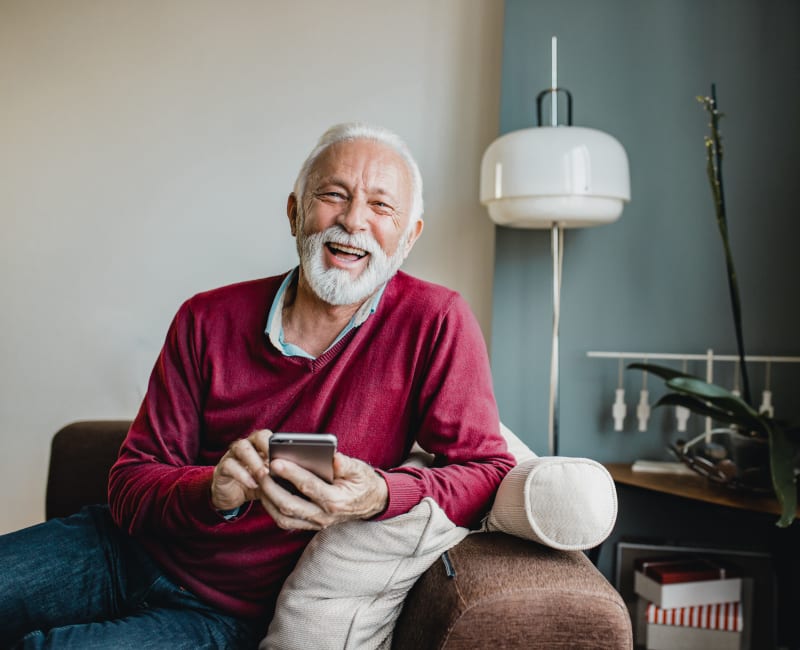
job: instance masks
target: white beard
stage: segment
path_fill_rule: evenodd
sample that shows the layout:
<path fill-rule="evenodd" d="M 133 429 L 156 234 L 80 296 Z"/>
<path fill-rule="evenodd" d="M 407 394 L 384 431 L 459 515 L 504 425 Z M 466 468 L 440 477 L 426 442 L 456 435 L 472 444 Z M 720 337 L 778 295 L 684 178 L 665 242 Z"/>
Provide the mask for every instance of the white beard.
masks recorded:
<path fill-rule="evenodd" d="M 399 242 L 395 254 L 388 256 L 373 237 L 366 233 L 350 235 L 341 226 L 335 225 L 321 232 L 310 235 L 304 235 L 302 219 L 298 219 L 297 248 L 302 269 L 305 277 L 314 292 L 319 298 L 331 305 L 351 305 L 363 302 L 394 275 L 401 266 L 405 258 L 405 247 L 411 232 L 410 227 Z M 366 268 L 354 279 L 346 269 L 334 268 L 327 268 L 324 263 L 325 245 L 330 242 L 345 245 L 367 251 L 370 254 Z"/>

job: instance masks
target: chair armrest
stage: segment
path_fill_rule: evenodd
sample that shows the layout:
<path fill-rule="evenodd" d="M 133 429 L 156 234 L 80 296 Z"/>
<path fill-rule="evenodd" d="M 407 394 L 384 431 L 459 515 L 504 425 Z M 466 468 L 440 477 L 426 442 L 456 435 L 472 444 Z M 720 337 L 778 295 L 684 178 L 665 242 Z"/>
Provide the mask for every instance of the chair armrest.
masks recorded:
<path fill-rule="evenodd" d="M 65 426 L 54 435 L 52 442 L 47 485 L 45 514 L 47 519 L 70 515 L 85 505 L 107 502 L 108 473 L 117 457 L 119 449 L 131 423 L 123 420 L 108 420 L 104 421 L 80 421 Z"/>
<path fill-rule="evenodd" d="M 457 576 L 448 579 L 442 562 L 438 561 L 422 576 L 408 595 L 394 632 L 393 648 L 445 648 L 449 650 L 492 647 L 545 649 L 550 650 L 555 648 L 632 649 L 632 624 L 622 598 L 582 552 L 556 550 L 501 533 L 480 533 L 471 535 L 448 553 Z"/>

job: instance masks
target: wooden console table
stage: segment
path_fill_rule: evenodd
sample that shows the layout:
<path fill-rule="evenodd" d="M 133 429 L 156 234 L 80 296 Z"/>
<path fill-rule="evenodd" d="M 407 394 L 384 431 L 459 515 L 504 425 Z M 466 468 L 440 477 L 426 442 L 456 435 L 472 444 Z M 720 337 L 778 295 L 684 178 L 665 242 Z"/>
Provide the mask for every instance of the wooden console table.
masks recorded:
<path fill-rule="evenodd" d="M 615 482 L 636 487 L 713 504 L 752 511 L 780 515 L 780 506 L 775 497 L 767 495 L 757 495 L 732 490 L 714 483 L 699 475 L 694 475 L 633 471 L 630 464 L 620 463 L 609 463 L 604 465 L 611 475 Z M 797 517 L 800 518 L 800 507 L 797 508 Z"/>
<path fill-rule="evenodd" d="M 777 595 L 775 618 L 777 626 L 772 633 L 762 635 L 765 639 L 775 637 L 779 647 L 800 648 L 800 628 L 797 624 L 796 608 L 794 604 L 800 600 L 800 558 L 797 553 L 800 536 L 800 506 L 796 512 L 797 518 L 789 528 L 781 529 L 775 526 L 781 510 L 775 496 L 753 494 L 732 490 L 698 475 L 634 471 L 629 463 L 604 463 L 617 486 L 633 488 L 634 492 L 649 491 L 679 500 L 687 499 L 696 503 L 732 508 L 731 515 L 737 512 L 742 516 L 719 516 L 714 520 L 719 522 L 719 534 L 711 533 L 708 524 L 695 530 L 692 523 L 688 524 L 694 540 L 709 541 L 708 547 L 723 547 L 727 541 L 735 541 L 733 548 L 761 549 L 773 557 L 776 568 L 775 587 Z M 609 541 L 616 544 L 627 536 L 638 537 L 645 533 L 636 524 L 636 510 L 630 510 L 633 501 L 629 501 L 625 516 L 618 517 L 618 530 Z M 739 521 L 748 528 L 747 543 L 738 538 L 735 531 Z M 687 525 L 684 520 L 682 528 L 671 539 L 685 539 Z M 658 528 L 657 536 L 671 530 L 671 523 Z M 590 550 L 590 557 L 597 563 L 600 548 Z M 752 648 L 775 647 L 773 643 L 760 645 L 755 639 Z M 625 493 L 630 491 L 620 490 L 620 507 L 622 512 Z M 673 514 L 682 510 L 679 506 L 669 508 Z M 702 516 L 695 512 L 694 517 Z"/>

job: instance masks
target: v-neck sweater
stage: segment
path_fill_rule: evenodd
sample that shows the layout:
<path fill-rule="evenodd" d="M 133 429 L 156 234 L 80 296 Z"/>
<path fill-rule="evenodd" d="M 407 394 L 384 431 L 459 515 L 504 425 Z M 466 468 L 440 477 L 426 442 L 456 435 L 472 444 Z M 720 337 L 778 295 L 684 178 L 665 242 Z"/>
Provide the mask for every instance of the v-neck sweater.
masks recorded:
<path fill-rule="evenodd" d="M 212 471 L 231 443 L 259 429 L 294 432 L 324 432 L 337 434 L 339 451 L 367 462 L 383 475 L 389 489 L 388 506 L 378 519 L 405 513 L 422 499 L 431 496 L 457 525 L 474 526 L 487 510 L 497 486 L 514 462 L 499 431 L 499 421 L 484 338 L 467 303 L 455 292 L 399 272 L 389 282 L 376 312 L 315 359 L 284 355 L 273 346 L 264 332 L 269 309 L 285 275 L 240 283 L 196 295 L 181 306 L 169 328 L 166 340 L 152 373 L 145 398 L 109 475 L 109 501 L 116 524 L 136 538 L 175 581 L 227 613 L 250 618 L 268 616 L 279 590 L 313 533 L 280 529 L 259 503 L 252 503 L 240 517 L 227 522 L 209 501 Z M 432 469 L 400 467 L 415 440 L 436 458 Z"/>

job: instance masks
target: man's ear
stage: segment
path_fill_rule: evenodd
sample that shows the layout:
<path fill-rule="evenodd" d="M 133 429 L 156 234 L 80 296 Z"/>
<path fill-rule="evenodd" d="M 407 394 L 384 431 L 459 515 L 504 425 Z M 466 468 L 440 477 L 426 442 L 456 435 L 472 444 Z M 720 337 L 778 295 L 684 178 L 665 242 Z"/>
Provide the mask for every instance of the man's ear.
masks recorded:
<path fill-rule="evenodd" d="M 291 235 L 296 237 L 297 233 L 297 210 L 298 212 L 297 198 L 293 192 L 288 195 L 286 211 L 290 223 Z"/>
<path fill-rule="evenodd" d="M 423 218 L 419 218 L 412 227 L 411 235 L 409 236 L 408 240 L 405 245 L 404 260 L 408 256 L 412 249 L 414 244 L 421 234 L 424 227 L 424 223 L 422 219 Z"/>

